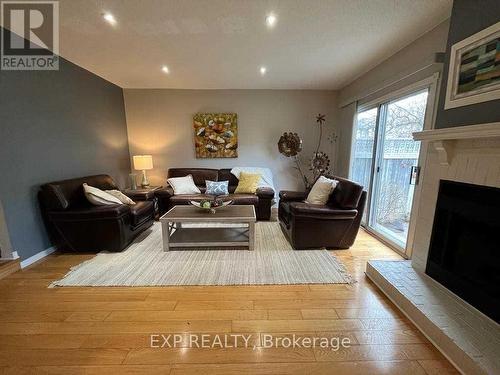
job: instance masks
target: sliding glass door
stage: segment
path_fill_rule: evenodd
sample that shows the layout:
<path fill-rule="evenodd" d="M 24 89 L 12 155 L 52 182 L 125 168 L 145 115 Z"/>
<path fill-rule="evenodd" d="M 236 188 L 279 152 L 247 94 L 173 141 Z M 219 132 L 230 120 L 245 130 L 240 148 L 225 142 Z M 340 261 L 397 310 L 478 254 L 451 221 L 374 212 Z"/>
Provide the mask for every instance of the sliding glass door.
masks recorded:
<path fill-rule="evenodd" d="M 402 250 L 406 247 L 411 212 L 416 181 L 418 176 L 418 164 L 420 148 L 420 142 L 415 142 L 412 137 L 412 133 L 423 130 L 426 117 L 428 94 L 429 89 L 425 89 L 381 103 L 374 107 L 360 111 L 357 115 L 353 140 L 353 147 L 350 178 L 364 186 L 368 193 L 368 202 L 362 223 L 371 230 Z"/>
<path fill-rule="evenodd" d="M 364 186 L 366 191 L 370 194 L 371 179 L 373 167 L 374 147 L 375 143 L 378 108 L 373 108 L 368 110 L 357 113 L 351 160 L 351 174 L 350 179 Z M 367 225 L 367 220 L 368 204 L 366 204 L 362 220 L 362 225 Z"/>

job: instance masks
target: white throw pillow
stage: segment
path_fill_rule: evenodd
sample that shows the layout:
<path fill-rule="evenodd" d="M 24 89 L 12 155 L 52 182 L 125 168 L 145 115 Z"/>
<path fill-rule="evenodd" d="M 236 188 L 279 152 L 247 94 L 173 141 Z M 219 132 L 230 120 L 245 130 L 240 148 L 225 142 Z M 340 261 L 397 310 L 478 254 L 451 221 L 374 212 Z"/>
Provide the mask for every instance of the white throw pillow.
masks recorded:
<path fill-rule="evenodd" d="M 167 181 L 174 191 L 174 195 L 198 194 L 201 194 L 201 192 L 194 182 L 192 175 L 188 175 L 184 177 L 179 177 L 171 178 L 167 179 Z"/>
<path fill-rule="evenodd" d="M 105 190 L 105 192 L 117 198 L 124 204 L 131 205 L 135 205 L 135 202 L 130 198 L 126 195 L 121 192 L 122 191 L 116 190 Z"/>
<path fill-rule="evenodd" d="M 120 205 L 123 203 L 119 199 L 108 193 L 102 190 L 88 185 L 88 184 L 84 183 L 83 185 L 84 193 L 88 201 L 94 205 L 100 206 L 103 205 L 114 205 L 118 204 Z"/>
<path fill-rule="evenodd" d="M 338 184 L 337 180 L 330 179 L 323 176 L 320 176 L 317 180 L 306 198 L 305 202 L 311 204 L 325 205 L 328 200 L 330 195 Z"/>

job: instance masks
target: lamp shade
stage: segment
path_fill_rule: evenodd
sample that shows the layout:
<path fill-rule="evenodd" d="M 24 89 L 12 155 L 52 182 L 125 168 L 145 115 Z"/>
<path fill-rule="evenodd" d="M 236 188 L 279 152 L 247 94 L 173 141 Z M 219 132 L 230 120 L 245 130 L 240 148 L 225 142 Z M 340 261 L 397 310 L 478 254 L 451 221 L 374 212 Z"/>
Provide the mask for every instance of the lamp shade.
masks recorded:
<path fill-rule="evenodd" d="M 133 162 L 135 171 L 136 170 L 148 170 L 153 169 L 153 165 L 152 156 L 150 155 L 135 155 L 137 156 L 133 156 Z"/>

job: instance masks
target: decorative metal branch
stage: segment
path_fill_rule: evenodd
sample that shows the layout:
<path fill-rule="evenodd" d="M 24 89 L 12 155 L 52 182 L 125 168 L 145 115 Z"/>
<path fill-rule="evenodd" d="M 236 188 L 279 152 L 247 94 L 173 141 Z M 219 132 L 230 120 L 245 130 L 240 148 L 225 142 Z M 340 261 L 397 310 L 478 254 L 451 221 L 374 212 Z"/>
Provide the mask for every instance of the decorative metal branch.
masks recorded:
<path fill-rule="evenodd" d="M 311 187 L 311 184 L 308 179 L 302 171 L 301 167 L 300 166 L 300 159 L 297 155 L 293 157 L 296 164 L 295 168 L 299 171 L 299 175 L 300 174 L 304 184 L 305 188 L 308 189 Z"/>
<path fill-rule="evenodd" d="M 298 171 L 304 183 L 306 189 L 310 189 L 317 178 L 321 175 L 329 171 L 330 164 L 330 160 L 327 154 L 319 151 L 321 146 L 323 134 L 323 125 L 325 122 L 325 115 L 318 114 L 316 117 L 316 121 L 319 126 L 319 135 L 316 149 L 310 161 L 309 169 L 312 173 L 312 179 L 310 180 L 303 172 L 298 154 L 302 151 L 302 141 L 297 133 L 285 132 L 280 138 L 278 144 L 278 148 L 280 152 L 287 157 L 293 157 L 296 165 L 295 167 Z M 334 140 L 330 142 L 336 141 L 336 135 Z"/>

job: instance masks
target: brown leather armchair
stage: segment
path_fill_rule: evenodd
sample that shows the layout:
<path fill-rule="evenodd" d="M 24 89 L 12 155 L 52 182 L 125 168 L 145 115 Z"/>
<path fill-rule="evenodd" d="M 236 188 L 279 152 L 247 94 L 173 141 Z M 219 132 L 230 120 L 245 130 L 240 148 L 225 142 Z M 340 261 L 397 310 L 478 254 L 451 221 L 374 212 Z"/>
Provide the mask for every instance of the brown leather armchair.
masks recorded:
<path fill-rule="evenodd" d="M 366 191 L 362 191 L 364 187 L 349 180 L 335 176 L 325 176 L 339 181 L 339 182 L 326 205 L 314 205 L 305 203 L 308 192 L 283 191 L 279 193 L 280 200 L 278 214 L 281 226 L 294 249 L 329 248 L 337 248 L 344 249 L 349 248 L 353 244 L 357 234 L 366 202 Z"/>
<path fill-rule="evenodd" d="M 83 189 L 83 183 L 105 190 L 119 189 L 109 175 L 96 175 L 73 179 L 53 182 L 42 185 L 39 194 L 39 199 L 46 225 L 53 244 L 57 246 L 68 246 L 75 251 L 120 251 L 127 247 L 137 235 L 153 224 L 154 218 L 154 204 L 150 201 L 136 201 L 135 206 L 124 205 L 94 206 L 87 201 Z"/>

